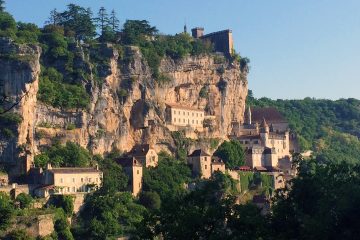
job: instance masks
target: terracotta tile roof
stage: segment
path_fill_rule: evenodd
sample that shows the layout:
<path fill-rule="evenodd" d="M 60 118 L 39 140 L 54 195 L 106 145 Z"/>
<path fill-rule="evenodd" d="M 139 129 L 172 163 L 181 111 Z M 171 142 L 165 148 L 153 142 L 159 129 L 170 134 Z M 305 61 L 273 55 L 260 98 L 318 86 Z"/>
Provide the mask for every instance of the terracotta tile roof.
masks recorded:
<path fill-rule="evenodd" d="M 265 119 L 268 123 L 287 123 L 287 121 L 277 109 L 273 107 L 268 107 L 266 108 L 251 108 L 251 114 L 252 122 L 255 123 L 255 122 L 260 123 Z"/>
<path fill-rule="evenodd" d="M 196 149 L 198 150 L 193 151 L 193 153 L 189 155 L 189 157 L 193 157 L 206 156 L 210 156 L 210 155 L 201 149 Z"/>
<path fill-rule="evenodd" d="M 197 108 L 185 106 L 178 104 L 166 104 L 168 107 L 173 108 L 187 110 L 197 111 L 199 112 L 203 112 L 205 111 Z"/>
<path fill-rule="evenodd" d="M 49 169 L 47 170 L 53 173 L 71 174 L 82 173 L 102 173 L 101 171 L 94 168 L 81 168 L 75 167 L 73 168 L 70 167 L 66 168 L 55 168 Z"/>

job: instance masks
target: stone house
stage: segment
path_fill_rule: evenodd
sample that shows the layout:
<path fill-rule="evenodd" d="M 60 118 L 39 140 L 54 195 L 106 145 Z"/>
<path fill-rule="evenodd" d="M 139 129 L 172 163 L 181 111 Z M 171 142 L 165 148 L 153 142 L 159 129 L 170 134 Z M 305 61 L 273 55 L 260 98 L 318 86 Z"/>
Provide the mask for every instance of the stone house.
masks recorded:
<path fill-rule="evenodd" d="M 193 174 L 196 176 L 200 176 L 201 178 L 208 179 L 210 178 L 212 173 L 211 168 L 211 155 L 210 155 L 201 149 L 197 149 L 190 154 L 187 159 L 189 165 L 191 166 Z"/>
<path fill-rule="evenodd" d="M 171 131 L 177 131 L 183 129 L 187 127 L 194 129 L 194 130 L 203 131 L 203 123 L 205 116 L 205 115 L 204 111 L 199 109 L 180 105 L 174 104 L 167 104 L 166 112 L 166 116 L 165 116 L 168 127 Z"/>
<path fill-rule="evenodd" d="M 213 156 L 212 156 L 201 149 L 197 149 L 190 154 L 187 159 L 188 163 L 188 165 L 190 165 L 192 169 L 193 175 L 198 176 L 205 179 L 209 179 L 212 175 L 214 172 L 219 171 L 223 173 L 225 173 L 226 169 L 225 168 L 225 163 L 220 158 Z"/>
<path fill-rule="evenodd" d="M 134 157 L 130 157 L 126 156 L 127 157 L 122 157 L 118 159 L 117 158 L 117 163 L 121 165 L 129 178 L 129 180 L 128 187 L 134 196 L 137 196 L 140 192 L 142 188 L 143 168 L 141 161 L 140 161 Z"/>
<path fill-rule="evenodd" d="M 227 172 L 226 171 L 225 164 L 222 159 L 219 158 L 215 156 L 214 155 L 211 159 L 211 174 L 214 174 L 214 172 L 219 171 L 223 173 Z"/>
<path fill-rule="evenodd" d="M 95 168 L 87 167 L 83 168 L 79 167 L 69 168 L 54 168 L 48 163 L 47 169 L 43 171 L 42 176 L 42 186 L 35 190 L 35 195 L 42 197 L 46 197 L 53 194 L 73 194 L 81 192 L 89 192 L 100 187 L 102 183 L 103 176 L 103 172 L 99 170 L 97 166 Z"/>
<path fill-rule="evenodd" d="M 158 155 L 155 150 L 151 148 L 149 144 L 145 144 L 141 145 L 137 145 L 126 155 L 130 157 L 134 157 L 146 167 L 156 167 L 158 163 Z"/>

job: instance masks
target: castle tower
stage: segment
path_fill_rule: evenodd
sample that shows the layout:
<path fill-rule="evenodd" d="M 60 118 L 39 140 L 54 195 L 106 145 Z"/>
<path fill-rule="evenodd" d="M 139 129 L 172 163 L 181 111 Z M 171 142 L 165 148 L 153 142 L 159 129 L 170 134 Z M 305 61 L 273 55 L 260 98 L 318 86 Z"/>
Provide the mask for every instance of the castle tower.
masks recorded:
<path fill-rule="evenodd" d="M 269 128 L 268 123 L 267 125 L 266 121 L 264 117 L 263 120 L 260 126 L 260 136 L 261 140 L 265 147 L 268 147 L 268 142 Z"/>
<path fill-rule="evenodd" d="M 197 28 L 193 28 L 192 31 L 191 29 L 193 38 L 197 38 L 195 39 L 201 38 L 204 34 L 204 28 L 200 27 L 195 27 Z"/>

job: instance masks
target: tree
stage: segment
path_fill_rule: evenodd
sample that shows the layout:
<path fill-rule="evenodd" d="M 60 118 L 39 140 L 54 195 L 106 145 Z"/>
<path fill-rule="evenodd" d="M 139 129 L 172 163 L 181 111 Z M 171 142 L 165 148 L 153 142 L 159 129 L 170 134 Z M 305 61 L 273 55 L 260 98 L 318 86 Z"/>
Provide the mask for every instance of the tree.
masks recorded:
<path fill-rule="evenodd" d="M 120 22 L 116 15 L 116 13 L 114 9 L 113 9 L 110 15 L 109 21 L 112 31 L 115 32 L 119 30 L 119 29 Z"/>
<path fill-rule="evenodd" d="M 72 215 L 74 208 L 74 201 L 73 196 L 67 195 L 57 195 L 52 198 L 52 205 L 56 206 L 54 207 L 62 208 L 66 216 L 68 216 L 68 217 Z"/>
<path fill-rule="evenodd" d="M 4 12 L 5 10 L 5 0 L 0 0 L 0 12 Z"/>
<path fill-rule="evenodd" d="M 243 149 L 239 141 L 235 140 L 230 140 L 232 141 L 224 141 L 215 152 L 214 155 L 222 159 L 225 163 L 227 168 L 233 168 L 237 166 L 241 166 L 244 165 L 245 154 Z"/>
<path fill-rule="evenodd" d="M 49 24 L 56 26 L 54 25 L 59 25 L 61 20 L 61 18 L 60 14 L 57 10 L 56 8 L 52 10 L 51 10 L 49 19 L 44 23 Z"/>
<path fill-rule="evenodd" d="M 73 32 L 76 39 L 79 40 L 84 40 L 91 39 L 95 36 L 95 32 L 96 28 L 92 20 L 92 12 L 90 8 L 86 9 L 75 4 L 69 4 L 66 11 L 60 14 L 61 19 L 60 23 L 65 29 L 69 36 Z"/>
<path fill-rule="evenodd" d="M 98 157 L 98 161 L 100 165 L 101 170 L 103 171 L 104 177 L 102 184 L 102 186 L 101 191 L 105 193 L 115 193 L 117 192 L 126 190 L 126 189 L 128 185 L 128 178 L 127 176 L 120 165 L 113 160 L 118 157 L 120 157 L 118 153 L 113 152 L 113 153 L 108 156 L 104 159 L 100 157 Z"/>
<path fill-rule="evenodd" d="M 149 192 L 143 191 L 140 195 L 140 196 L 139 200 L 142 205 L 149 209 L 154 210 L 159 210 L 161 205 L 161 200 L 159 194 L 155 192 Z"/>
<path fill-rule="evenodd" d="M 89 166 L 91 161 L 92 161 L 92 157 L 89 151 L 78 144 L 68 141 L 64 146 L 57 142 L 56 142 L 42 153 L 36 156 L 34 161 L 36 166 L 42 167 L 46 167 L 47 163 L 51 163 L 54 167 L 84 167 Z"/>
<path fill-rule="evenodd" d="M 356 239 L 360 232 L 359 226 L 360 222 L 358 216 L 360 212 L 358 204 L 360 200 L 360 164 L 349 164 L 345 162 L 338 163 L 330 163 L 326 164 L 318 162 L 314 159 L 299 162 L 299 176 L 291 181 L 291 186 L 277 192 L 274 203 L 272 221 L 272 228 L 277 239 Z"/>
<path fill-rule="evenodd" d="M 157 192 L 160 196 L 161 200 L 172 197 L 176 198 L 177 196 L 181 195 L 186 191 L 184 185 L 190 180 L 191 172 L 189 167 L 182 161 L 177 160 L 170 156 L 162 152 L 159 156 L 159 160 L 157 168 L 144 169 L 143 182 L 143 190 Z"/>
<path fill-rule="evenodd" d="M 16 201 L 20 203 L 20 207 L 21 209 L 28 208 L 32 202 L 33 200 L 33 198 L 29 195 L 25 193 L 21 193 L 16 197 Z"/>
<path fill-rule="evenodd" d="M 120 236 L 125 233 L 126 235 L 135 231 L 135 225 L 141 222 L 146 211 L 144 207 L 134 202 L 133 198 L 129 192 L 116 193 L 103 195 L 99 194 L 99 192 L 95 192 L 94 194 L 89 195 L 86 199 L 84 207 L 80 214 L 82 226 L 86 231 L 82 237 L 82 239 L 106 239 Z"/>
<path fill-rule="evenodd" d="M 99 28 L 100 28 L 101 34 L 101 38 L 103 35 L 106 27 L 109 26 L 109 21 L 110 21 L 107 13 L 105 8 L 103 7 L 101 7 L 98 12 L 98 15 L 96 19 L 95 19 Z"/>
<path fill-rule="evenodd" d="M 144 20 L 127 20 L 124 25 L 123 28 L 124 38 L 123 40 L 125 44 L 133 45 L 137 45 L 144 42 L 145 41 L 147 41 L 147 37 L 151 37 L 155 35 L 158 31 L 155 27 L 150 26 L 148 21 Z"/>
<path fill-rule="evenodd" d="M 6 193 L 0 192 L 0 230 L 2 230 L 6 229 L 9 225 L 14 215 L 14 210 L 12 201 L 11 201 L 9 196 Z"/>

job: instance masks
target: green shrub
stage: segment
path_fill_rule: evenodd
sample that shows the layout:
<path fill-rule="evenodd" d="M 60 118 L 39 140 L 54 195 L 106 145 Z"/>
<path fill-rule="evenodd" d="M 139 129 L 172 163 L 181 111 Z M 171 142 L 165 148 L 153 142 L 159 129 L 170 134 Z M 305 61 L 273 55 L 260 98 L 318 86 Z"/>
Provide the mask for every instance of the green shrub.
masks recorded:
<path fill-rule="evenodd" d="M 172 80 L 172 79 L 169 75 L 162 73 L 160 73 L 156 79 L 156 81 L 159 85 L 163 86 L 161 85 L 165 85 L 171 82 Z"/>
<path fill-rule="evenodd" d="M 73 123 L 69 123 L 68 125 L 67 123 L 66 130 L 74 130 L 76 127 L 77 126 Z"/>
<path fill-rule="evenodd" d="M 21 209 L 28 208 L 32 202 L 33 200 L 33 198 L 29 195 L 25 193 L 21 193 L 16 197 L 16 201 L 20 203 L 20 207 Z"/>
<path fill-rule="evenodd" d="M 67 109 L 70 108 L 86 108 L 90 102 L 90 98 L 84 87 L 82 85 L 68 84 L 62 82 L 62 75 L 53 68 L 46 69 L 43 71 L 40 77 L 38 99 L 43 102 L 55 107 L 59 107 Z"/>
<path fill-rule="evenodd" d="M 209 86 L 207 85 L 205 86 L 203 86 L 200 91 L 199 93 L 199 97 L 202 98 L 208 98 L 209 90 Z"/>
<path fill-rule="evenodd" d="M 58 208 L 62 208 L 63 209 L 66 216 L 71 216 L 73 212 L 74 208 L 74 197 L 69 195 L 53 195 L 51 200 L 51 204 L 54 206 Z"/>

